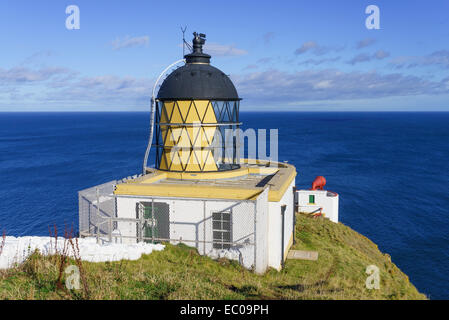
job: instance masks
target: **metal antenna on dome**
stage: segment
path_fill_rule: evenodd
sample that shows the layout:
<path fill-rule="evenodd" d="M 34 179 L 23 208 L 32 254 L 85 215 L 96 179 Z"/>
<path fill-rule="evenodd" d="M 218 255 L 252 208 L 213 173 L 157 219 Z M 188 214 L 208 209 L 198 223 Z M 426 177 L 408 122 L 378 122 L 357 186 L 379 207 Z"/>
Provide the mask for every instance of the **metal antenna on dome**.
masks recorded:
<path fill-rule="evenodd" d="M 185 54 L 185 47 L 189 48 L 190 51 L 192 51 L 192 47 L 190 45 L 185 39 L 185 34 L 187 27 L 186 25 L 183 29 L 181 26 L 181 30 L 183 35 L 183 58 Z"/>

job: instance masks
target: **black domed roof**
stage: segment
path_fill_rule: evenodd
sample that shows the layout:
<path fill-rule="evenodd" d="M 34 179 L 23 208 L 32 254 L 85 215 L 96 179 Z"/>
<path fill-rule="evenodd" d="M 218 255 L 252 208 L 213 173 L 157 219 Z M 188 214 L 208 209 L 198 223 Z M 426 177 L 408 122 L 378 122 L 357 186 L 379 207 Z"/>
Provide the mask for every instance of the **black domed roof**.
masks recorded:
<path fill-rule="evenodd" d="M 157 98 L 161 100 L 201 99 L 208 100 L 235 100 L 239 99 L 236 89 L 229 77 L 217 68 L 207 64 L 187 64 L 174 71 L 165 79 L 160 88 Z"/>
<path fill-rule="evenodd" d="M 179 100 L 183 99 L 188 100 L 198 99 L 205 100 L 239 100 L 238 94 L 234 85 L 227 75 L 218 69 L 209 64 L 210 56 L 202 52 L 202 46 L 206 40 L 194 32 L 193 47 L 193 52 L 185 56 L 186 60 L 186 64 L 174 71 L 165 79 L 160 88 L 158 94 L 157 99 L 162 100 Z"/>

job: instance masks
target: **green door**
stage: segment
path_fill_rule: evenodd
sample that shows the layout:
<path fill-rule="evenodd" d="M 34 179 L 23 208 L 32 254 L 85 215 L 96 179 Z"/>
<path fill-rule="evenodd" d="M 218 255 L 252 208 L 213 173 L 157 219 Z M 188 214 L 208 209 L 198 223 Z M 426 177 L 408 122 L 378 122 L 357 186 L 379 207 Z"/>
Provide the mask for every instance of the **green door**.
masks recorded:
<path fill-rule="evenodd" d="M 309 195 L 309 204 L 315 204 L 315 195 Z"/>
<path fill-rule="evenodd" d="M 154 217 L 152 207 L 145 204 L 144 209 L 144 219 L 148 219 L 150 220 L 145 223 L 144 232 L 144 237 L 147 238 L 159 238 L 158 235 L 158 230 L 157 221 Z M 145 242 L 153 242 L 152 240 L 146 239 L 145 238 Z"/>
<path fill-rule="evenodd" d="M 143 241 L 150 243 L 158 243 L 162 241 L 169 240 L 169 206 L 167 203 L 159 202 L 147 202 L 143 203 L 144 208 L 143 212 L 145 220 L 147 220 L 144 226 L 143 235 L 146 239 Z M 160 240 L 153 240 L 151 239 L 162 239 Z"/>

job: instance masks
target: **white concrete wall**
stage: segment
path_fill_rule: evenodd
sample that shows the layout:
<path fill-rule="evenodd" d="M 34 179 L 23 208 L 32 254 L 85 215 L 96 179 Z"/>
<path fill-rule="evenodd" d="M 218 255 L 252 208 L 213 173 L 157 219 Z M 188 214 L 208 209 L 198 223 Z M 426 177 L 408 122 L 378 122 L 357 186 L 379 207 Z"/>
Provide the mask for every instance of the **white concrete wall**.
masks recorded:
<path fill-rule="evenodd" d="M 205 251 L 207 255 L 215 258 L 220 257 L 224 257 L 238 261 L 247 268 L 251 268 L 254 264 L 255 260 L 255 250 L 254 245 L 246 245 L 247 242 L 254 244 L 254 225 L 255 203 L 254 201 L 243 202 L 239 201 L 222 201 L 210 200 L 206 202 L 206 241 L 213 241 L 212 224 L 212 213 L 231 209 L 232 213 L 231 223 L 232 221 L 232 241 L 241 244 L 235 246 L 230 250 L 224 250 L 214 249 L 212 243 L 205 243 L 206 250 Z"/>
<path fill-rule="evenodd" d="M 255 239 L 256 243 L 255 252 L 256 257 L 255 258 L 256 261 L 255 266 L 255 272 L 261 274 L 265 272 L 268 267 L 268 256 L 269 252 L 268 239 L 268 213 L 269 208 L 268 203 L 268 193 L 269 191 L 267 187 L 257 198 L 256 203 L 256 212 L 257 216 L 255 230 Z"/>
<path fill-rule="evenodd" d="M 261 219 L 258 223 L 263 230 L 258 233 L 257 247 L 257 254 L 254 245 L 246 245 L 245 243 L 255 243 L 254 225 L 255 201 L 231 201 L 187 199 L 173 199 L 155 198 L 154 202 L 165 202 L 169 204 L 170 218 L 170 239 L 179 239 L 187 245 L 197 248 L 200 254 L 204 254 L 214 257 L 222 256 L 240 261 L 240 263 L 249 268 L 253 265 L 257 255 L 266 255 L 266 262 L 268 266 L 281 270 L 281 259 L 287 254 L 293 233 L 293 217 L 294 213 L 293 198 L 293 192 L 294 180 L 292 182 L 279 202 L 265 202 L 264 223 Z M 206 243 L 184 242 L 188 240 L 213 241 L 212 228 L 212 212 L 232 210 L 232 241 L 242 244 L 235 246 L 231 251 L 213 249 L 212 243 Z M 151 202 L 151 198 L 141 197 L 135 197 L 117 196 L 117 209 L 118 217 L 131 218 L 137 218 L 136 206 L 140 202 Z M 136 223 L 128 222 L 118 222 L 118 228 L 122 236 L 136 236 Z M 286 205 L 284 217 L 284 240 L 281 239 L 282 231 L 282 222 L 281 209 L 282 205 Z M 133 243 L 135 239 L 123 239 L 123 243 Z M 284 244 L 284 253 L 281 252 L 282 240 Z M 178 241 L 171 241 L 177 244 Z M 258 219 L 264 217 L 261 215 Z"/>
<path fill-rule="evenodd" d="M 293 187 L 295 183 L 294 179 L 279 202 L 269 202 L 269 230 L 268 234 L 269 252 L 269 258 L 268 263 L 270 267 L 280 270 L 282 266 L 281 261 L 288 250 L 288 245 L 293 234 L 293 217 L 294 213 L 293 198 Z M 284 254 L 281 253 L 282 247 L 281 237 L 282 233 L 282 226 L 281 207 L 286 204 L 286 209 L 284 219 Z"/>
<path fill-rule="evenodd" d="M 117 209 L 118 217 L 123 218 L 137 219 L 136 204 L 137 203 L 136 199 L 132 198 L 117 197 Z M 135 237 L 137 233 L 137 228 L 136 223 L 132 222 L 123 222 L 121 221 L 117 223 L 117 228 L 121 236 L 130 236 Z M 136 242 L 135 239 L 129 238 L 122 238 L 121 241 L 122 243 L 131 244 Z"/>
<path fill-rule="evenodd" d="M 239 201 L 209 200 L 205 201 L 197 199 L 192 199 L 154 198 L 154 202 L 164 202 L 169 204 L 170 239 L 179 239 L 179 241 L 172 241 L 173 245 L 181 242 L 193 247 L 197 248 L 200 254 L 205 254 L 214 257 L 219 257 L 224 256 L 228 258 L 238 260 L 245 266 L 250 268 L 254 265 L 255 257 L 254 245 L 246 245 L 247 242 L 254 244 L 255 208 L 255 201 Z M 212 242 L 213 238 L 212 219 L 212 212 L 232 210 L 232 216 L 231 220 L 232 226 L 232 241 L 243 244 L 234 246 L 232 250 L 222 250 L 214 249 L 212 243 L 203 243 L 191 242 L 191 240 L 206 241 Z M 117 216 L 120 218 L 136 218 L 137 214 L 136 207 L 139 202 L 151 202 L 151 198 L 143 197 L 137 197 L 117 196 Z M 118 228 L 122 236 L 136 236 L 137 227 L 135 222 L 118 222 Z M 123 243 L 134 243 L 136 239 L 122 239 Z"/>
<path fill-rule="evenodd" d="M 322 208 L 323 216 L 327 218 L 336 223 L 338 223 L 339 219 L 339 197 L 336 193 L 324 190 L 298 190 L 298 211 L 306 213 L 319 212 L 319 209 Z M 309 203 L 309 195 L 315 195 L 315 203 L 313 204 Z"/>
<path fill-rule="evenodd" d="M 205 229 L 203 202 L 192 200 L 169 200 L 155 199 L 155 201 L 162 202 L 164 201 L 168 203 L 170 208 L 170 239 L 203 240 L 203 236 Z M 204 247 L 201 243 L 185 242 L 188 246 L 196 247 L 200 253 L 203 253 Z M 172 242 L 175 244 L 179 242 Z"/>

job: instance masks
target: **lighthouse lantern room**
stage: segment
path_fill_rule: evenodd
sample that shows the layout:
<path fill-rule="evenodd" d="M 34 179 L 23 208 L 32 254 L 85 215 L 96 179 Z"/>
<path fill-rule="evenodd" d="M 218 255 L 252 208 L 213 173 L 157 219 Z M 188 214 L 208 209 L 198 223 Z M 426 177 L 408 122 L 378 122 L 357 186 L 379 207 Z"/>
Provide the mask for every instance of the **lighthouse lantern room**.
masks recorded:
<path fill-rule="evenodd" d="M 226 130 L 236 131 L 239 127 L 239 105 L 240 99 L 234 86 L 228 76 L 218 69 L 210 65 L 210 55 L 203 53 L 202 47 L 206 40 L 198 34 L 194 32 L 193 47 L 193 52 L 185 56 L 186 64 L 173 72 L 164 80 L 158 92 L 156 110 L 156 169 L 173 172 L 212 172 L 232 170 L 240 168 L 240 164 L 235 138 L 229 144 L 220 143 L 219 137 L 225 137 Z"/>

